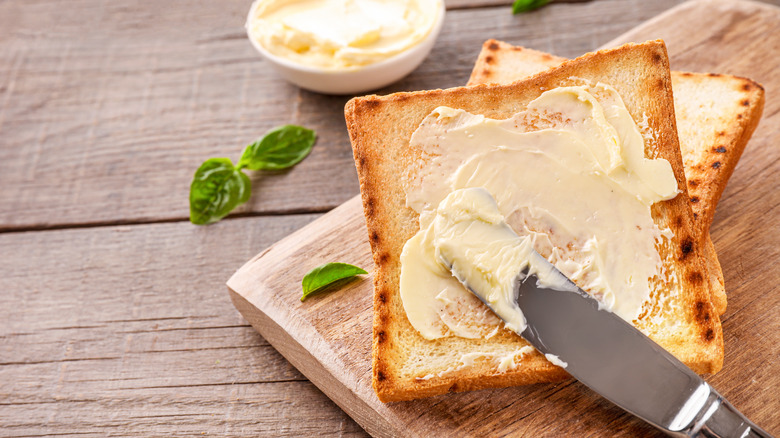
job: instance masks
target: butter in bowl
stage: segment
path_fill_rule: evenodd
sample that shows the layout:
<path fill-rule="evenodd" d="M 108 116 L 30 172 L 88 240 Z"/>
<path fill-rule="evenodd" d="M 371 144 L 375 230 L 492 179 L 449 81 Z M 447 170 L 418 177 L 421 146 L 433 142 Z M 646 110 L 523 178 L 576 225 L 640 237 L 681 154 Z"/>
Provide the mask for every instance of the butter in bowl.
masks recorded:
<path fill-rule="evenodd" d="M 328 94 L 351 94 L 374 90 L 398 81 L 419 66 L 432 49 L 444 21 L 445 9 L 443 0 L 256 0 L 251 7 L 246 24 L 247 33 L 252 44 L 277 72 L 290 82 L 308 90 Z"/>

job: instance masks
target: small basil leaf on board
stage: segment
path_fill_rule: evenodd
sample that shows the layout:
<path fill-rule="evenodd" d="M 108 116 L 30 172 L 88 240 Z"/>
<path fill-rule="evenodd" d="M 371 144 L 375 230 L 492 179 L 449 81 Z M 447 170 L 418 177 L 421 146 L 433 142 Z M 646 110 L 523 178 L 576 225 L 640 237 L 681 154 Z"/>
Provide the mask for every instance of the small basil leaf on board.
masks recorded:
<path fill-rule="evenodd" d="M 361 268 L 350 264 L 342 263 L 327 263 L 311 270 L 303 277 L 302 284 L 303 294 L 300 301 L 303 301 L 311 295 L 340 280 L 363 274 L 367 274 L 367 272 Z"/>
<path fill-rule="evenodd" d="M 316 138 L 315 131 L 296 125 L 285 125 L 271 130 L 262 138 L 246 147 L 238 164 L 238 169 L 247 168 L 251 170 L 279 170 L 288 168 L 298 163 L 306 157 L 311 150 Z"/>
<path fill-rule="evenodd" d="M 224 217 L 237 206 L 247 201 L 251 195 L 251 182 L 248 177 L 232 164 L 231 160 L 227 158 L 213 158 L 204 162 L 196 171 L 190 188 L 190 220 L 193 224 L 202 225 L 213 223 Z"/>
<path fill-rule="evenodd" d="M 549 3 L 552 0 L 515 0 L 512 7 L 512 13 L 515 14 L 527 12 L 537 9 Z"/>

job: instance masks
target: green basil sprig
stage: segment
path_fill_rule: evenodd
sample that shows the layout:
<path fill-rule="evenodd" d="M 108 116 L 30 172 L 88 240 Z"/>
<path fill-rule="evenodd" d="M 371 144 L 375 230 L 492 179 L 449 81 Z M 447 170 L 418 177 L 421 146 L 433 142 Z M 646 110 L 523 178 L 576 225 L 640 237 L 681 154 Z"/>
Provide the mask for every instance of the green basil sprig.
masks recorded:
<path fill-rule="evenodd" d="M 547 4 L 552 0 L 515 0 L 512 7 L 512 13 L 515 14 L 527 12 L 537 9 Z"/>
<path fill-rule="evenodd" d="M 219 221 L 239 205 L 245 203 L 251 197 L 251 181 L 241 170 L 245 168 L 251 170 L 282 170 L 293 166 L 305 158 L 310 152 L 316 140 L 315 131 L 300 126 L 286 125 L 271 130 L 260 139 L 245 148 L 238 164 L 234 166 L 230 158 L 212 158 L 206 161 L 197 169 L 190 187 L 190 220 L 193 224 L 204 225 Z"/>
<path fill-rule="evenodd" d="M 342 263 L 328 263 L 317 267 L 308 272 L 303 278 L 302 283 L 303 294 L 300 301 L 303 301 L 311 295 L 321 291 L 330 285 L 338 281 L 356 276 L 356 275 L 367 274 L 367 272 L 361 268 L 350 264 Z"/>
<path fill-rule="evenodd" d="M 247 168 L 251 170 L 279 170 L 288 168 L 298 163 L 308 155 L 315 141 L 315 131 L 294 125 L 287 125 L 270 130 L 263 138 L 249 145 L 245 148 L 238 165 L 239 168 Z"/>
<path fill-rule="evenodd" d="M 190 219 L 192 223 L 202 225 L 215 222 L 224 217 L 237 206 L 247 201 L 251 194 L 251 180 L 237 168 L 235 168 L 229 158 L 212 158 L 203 163 L 198 169 L 194 175 L 190 190 Z"/>

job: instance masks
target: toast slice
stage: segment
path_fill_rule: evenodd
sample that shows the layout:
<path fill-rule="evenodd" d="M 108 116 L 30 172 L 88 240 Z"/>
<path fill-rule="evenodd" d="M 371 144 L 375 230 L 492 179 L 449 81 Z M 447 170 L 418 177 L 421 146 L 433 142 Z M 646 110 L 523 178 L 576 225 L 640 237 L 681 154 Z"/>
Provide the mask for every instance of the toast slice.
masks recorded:
<path fill-rule="evenodd" d="M 507 118 L 522 110 L 546 89 L 585 82 L 610 84 L 620 94 L 634 120 L 644 121 L 645 155 L 650 158 L 662 157 L 671 163 L 681 193 L 676 198 L 654 204 L 652 208 L 653 221 L 662 229 L 669 228 L 675 235 L 657 246 L 666 272 L 673 272 L 678 281 L 662 287 L 660 282 L 655 283 L 651 299 L 654 308 L 634 321 L 637 327 L 699 373 L 715 373 L 722 367 L 723 341 L 719 317 L 712 307 L 693 221 L 676 133 L 668 60 L 664 43 L 659 40 L 591 53 L 510 85 L 497 84 L 354 98 L 346 104 L 345 115 L 359 177 L 364 210 L 375 266 L 374 284 L 373 383 L 379 399 L 385 402 L 414 399 L 456 391 L 483 389 L 561 380 L 569 376 L 564 370 L 552 364 L 513 332 L 502 330 L 490 339 L 468 339 L 451 336 L 429 341 L 422 337 L 407 319 L 399 293 L 400 255 L 405 242 L 419 230 L 419 215 L 407 206 L 402 175 L 415 166 L 424 165 L 426 158 L 410 146 L 410 137 L 424 119 L 437 107 L 444 105 L 493 118 Z M 503 366 L 490 358 L 512 356 L 510 367 Z M 482 359 L 463 361 L 464 355 L 479 353 Z"/>
<path fill-rule="evenodd" d="M 711 298 L 716 311 L 721 315 L 725 312 L 727 303 L 723 275 L 709 232 L 717 203 L 747 143 L 760 120 L 764 103 L 764 90 L 760 85 L 749 79 L 727 75 L 671 71 L 678 134 L 695 226 L 701 239 L 713 293 Z M 542 52 L 517 46 L 491 39 L 484 43 L 467 85 L 490 83 L 507 84 L 562 64 L 566 59 Z"/>

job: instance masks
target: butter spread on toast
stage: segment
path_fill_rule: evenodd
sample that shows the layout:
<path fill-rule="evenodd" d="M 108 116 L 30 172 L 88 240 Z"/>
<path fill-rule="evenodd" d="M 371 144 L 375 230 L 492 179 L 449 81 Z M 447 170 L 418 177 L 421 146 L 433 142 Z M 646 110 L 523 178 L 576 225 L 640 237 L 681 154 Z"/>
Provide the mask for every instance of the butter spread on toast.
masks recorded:
<path fill-rule="evenodd" d="M 515 350 L 505 353 L 489 352 L 477 351 L 463 354 L 457 361 L 457 365 L 445 369 L 436 373 L 430 373 L 424 376 L 415 378 L 418 381 L 424 381 L 436 377 L 441 377 L 449 373 L 473 366 L 479 361 L 489 360 L 494 363 L 498 372 L 501 373 L 518 368 L 523 357 L 534 352 L 535 348 L 529 345 L 525 345 Z"/>
<path fill-rule="evenodd" d="M 435 220 L 431 224 L 436 258 L 442 264 L 450 267 L 454 276 L 484 302 L 489 304 L 494 313 L 504 321 L 505 327 L 518 333 L 524 332 L 526 325 L 524 316 L 514 299 L 517 280 L 522 280 L 521 273 L 528 268 L 528 274 L 536 274 L 539 284 L 548 288 L 577 292 L 565 278 L 547 263 L 539 263 L 544 259 L 534 251 L 530 234 L 520 238 L 506 223 L 493 196 L 481 186 L 452 191 L 438 206 Z"/>
<path fill-rule="evenodd" d="M 630 322 L 639 316 L 650 295 L 652 278 L 666 278 L 656 246 L 672 232 L 656 227 L 649 209 L 653 203 L 673 198 L 679 193 L 670 163 L 663 159 L 645 159 L 643 138 L 617 92 L 611 86 L 600 84 L 553 88 L 529 103 L 527 109 L 503 121 L 441 106 L 426 117 L 411 137 L 412 146 L 419 147 L 430 159 L 427 165 L 410 170 L 404 182 L 407 205 L 420 214 L 420 231 L 405 244 L 401 257 L 400 294 L 410 324 L 428 340 L 452 335 L 469 338 L 490 337 L 499 331 L 500 320 L 457 281 L 437 258 L 434 227 L 441 202 L 454 190 L 481 186 L 495 198 L 499 213 L 519 236 L 528 238 L 534 248 L 580 287 L 600 301 L 603 306 Z M 479 267 L 485 279 L 501 270 L 495 264 Z"/>

